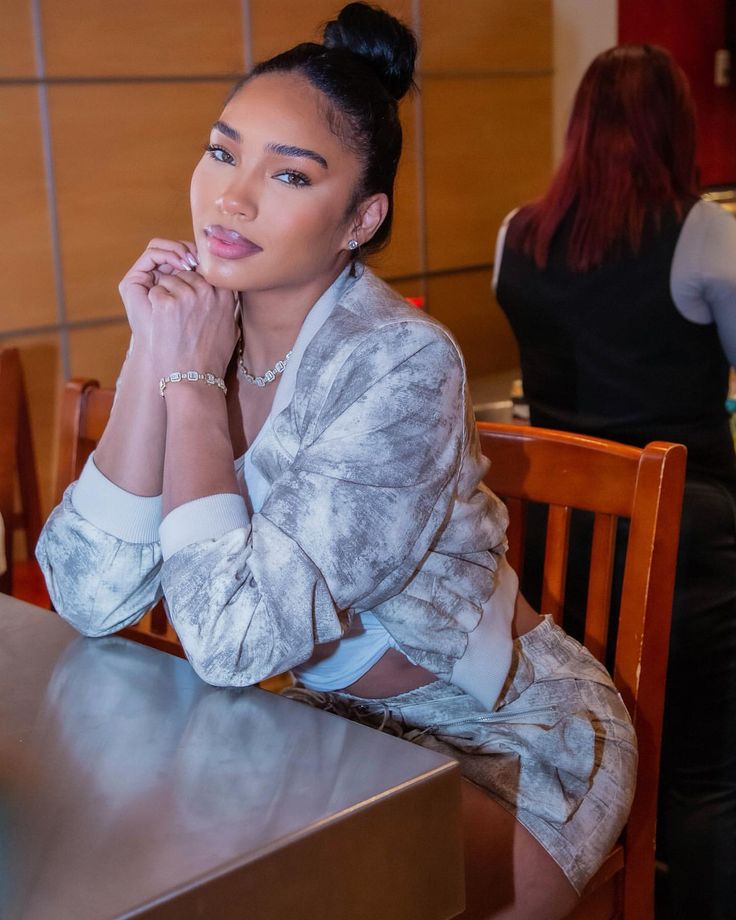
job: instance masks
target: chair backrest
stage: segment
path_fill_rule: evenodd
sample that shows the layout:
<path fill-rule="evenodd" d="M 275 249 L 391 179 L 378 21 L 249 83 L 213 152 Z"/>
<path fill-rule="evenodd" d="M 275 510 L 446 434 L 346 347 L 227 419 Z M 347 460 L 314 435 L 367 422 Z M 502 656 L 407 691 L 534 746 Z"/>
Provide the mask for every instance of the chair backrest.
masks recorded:
<path fill-rule="evenodd" d="M 28 557 L 32 557 L 41 528 L 41 515 L 36 463 L 32 440 L 28 403 L 19 352 L 14 348 L 0 350 L 0 512 L 4 525 L 4 554 L 8 569 L 0 575 L 0 590 L 10 594 L 12 583 L 14 530 L 20 529 L 24 531 Z M 16 511 L 16 486 L 20 496 L 20 511 Z"/>
<path fill-rule="evenodd" d="M 93 379 L 73 378 L 66 383 L 62 394 L 60 420 L 60 435 L 55 486 L 56 502 L 60 501 L 66 487 L 78 478 L 86 461 L 103 433 L 109 417 L 115 393 L 113 388 L 101 388 L 98 381 Z"/>
<path fill-rule="evenodd" d="M 612 677 L 632 717 L 640 744 L 637 791 L 625 835 L 624 896 L 625 916 L 651 917 L 659 760 L 670 620 L 676 565 L 686 454 L 685 446 L 655 441 L 640 449 L 590 437 L 532 427 L 478 422 L 482 450 L 492 463 L 484 481 L 510 508 L 509 561 L 519 573 L 523 567 L 526 502 L 544 503 L 549 508 L 545 551 L 541 611 L 561 621 L 564 604 L 568 545 L 572 508 L 594 513 L 584 644 L 601 661 L 606 657 L 617 519 L 630 520 L 624 567 Z"/>

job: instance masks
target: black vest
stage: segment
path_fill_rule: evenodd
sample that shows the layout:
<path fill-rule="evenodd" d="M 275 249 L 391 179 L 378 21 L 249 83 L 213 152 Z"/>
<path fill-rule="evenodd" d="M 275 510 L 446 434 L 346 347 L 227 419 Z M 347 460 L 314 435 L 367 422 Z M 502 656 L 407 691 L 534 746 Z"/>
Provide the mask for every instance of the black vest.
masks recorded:
<path fill-rule="evenodd" d="M 541 270 L 513 246 L 515 216 L 510 223 L 497 285 L 497 299 L 510 321 L 520 347 L 523 382 L 534 425 L 590 434 L 640 446 L 655 439 L 684 443 L 688 448 L 688 470 L 730 479 L 736 478 L 733 441 L 724 402 L 727 394 L 729 369 L 714 324 L 702 325 L 687 320 L 678 312 L 670 293 L 670 272 L 683 221 L 672 215 L 645 229 L 641 250 L 636 256 L 626 254 L 588 272 L 571 272 L 564 264 L 572 218 L 565 219 L 553 238 L 547 267 Z"/>

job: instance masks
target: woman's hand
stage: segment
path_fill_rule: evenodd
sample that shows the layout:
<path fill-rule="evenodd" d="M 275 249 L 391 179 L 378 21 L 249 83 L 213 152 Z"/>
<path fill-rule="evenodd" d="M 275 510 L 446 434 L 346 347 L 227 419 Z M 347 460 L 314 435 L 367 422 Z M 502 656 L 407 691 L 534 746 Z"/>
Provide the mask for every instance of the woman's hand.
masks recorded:
<path fill-rule="evenodd" d="M 198 261 L 194 244 L 184 241 L 174 241 L 156 238 L 151 240 L 143 253 L 126 274 L 119 285 L 119 291 L 125 307 L 130 327 L 138 347 L 150 348 L 151 340 L 151 304 L 148 293 L 165 277 L 170 276 L 177 271 L 189 271 L 197 266 Z"/>
<path fill-rule="evenodd" d="M 166 407 L 159 394 L 159 375 L 152 359 L 153 329 L 153 307 L 148 295 L 160 281 L 187 267 L 192 271 L 198 263 L 194 244 L 154 238 L 120 283 L 119 288 L 133 336 L 133 346 L 127 357 L 118 383 L 116 400 L 109 422 L 95 452 L 95 466 L 111 481 L 132 494 L 142 496 L 156 496 L 162 494 L 166 430 Z"/>
<path fill-rule="evenodd" d="M 160 275 L 156 284 L 147 292 L 151 315 L 151 359 L 156 374 L 163 377 L 175 371 L 195 370 L 223 377 L 237 343 L 239 331 L 235 319 L 235 297 L 231 290 L 212 287 L 196 270 Z"/>

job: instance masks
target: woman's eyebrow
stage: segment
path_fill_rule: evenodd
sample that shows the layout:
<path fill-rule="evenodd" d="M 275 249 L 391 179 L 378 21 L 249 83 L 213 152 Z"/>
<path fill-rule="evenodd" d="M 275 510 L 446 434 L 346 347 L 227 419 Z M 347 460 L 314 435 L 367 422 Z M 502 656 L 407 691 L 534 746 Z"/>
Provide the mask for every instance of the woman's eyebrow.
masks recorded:
<path fill-rule="evenodd" d="M 234 128 L 222 121 L 218 120 L 212 124 L 212 129 L 220 132 L 230 139 L 238 143 L 242 143 L 242 138 L 239 132 Z"/>
<path fill-rule="evenodd" d="M 266 151 L 289 157 L 301 157 L 311 159 L 324 169 L 328 169 L 328 164 L 325 158 L 318 153 L 309 149 L 288 145 L 274 143 L 270 143 L 265 146 Z"/>

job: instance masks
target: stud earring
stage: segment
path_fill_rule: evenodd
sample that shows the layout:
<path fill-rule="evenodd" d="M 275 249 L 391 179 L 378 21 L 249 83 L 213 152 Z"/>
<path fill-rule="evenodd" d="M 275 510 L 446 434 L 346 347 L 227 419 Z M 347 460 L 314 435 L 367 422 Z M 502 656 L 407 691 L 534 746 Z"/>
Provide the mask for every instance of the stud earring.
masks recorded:
<path fill-rule="evenodd" d="M 358 249 L 359 245 L 358 241 L 354 239 L 350 239 L 348 242 L 347 247 L 350 251 L 354 251 Z"/>

